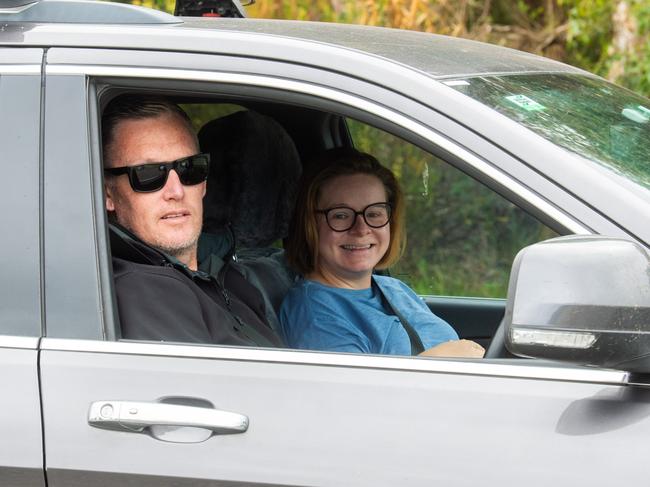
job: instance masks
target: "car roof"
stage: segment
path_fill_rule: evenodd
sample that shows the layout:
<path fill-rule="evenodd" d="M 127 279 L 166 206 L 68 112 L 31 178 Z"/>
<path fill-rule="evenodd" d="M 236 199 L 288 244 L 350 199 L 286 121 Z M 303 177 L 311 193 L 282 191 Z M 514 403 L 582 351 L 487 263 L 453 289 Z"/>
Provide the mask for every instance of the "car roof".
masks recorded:
<path fill-rule="evenodd" d="M 455 77 L 469 75 L 542 72 L 571 72 L 586 73 L 574 67 L 546 58 L 521 51 L 471 40 L 409 30 L 349 24 L 302 21 L 258 19 L 208 19 L 184 18 L 184 24 L 175 27 L 227 30 L 278 36 L 315 42 L 366 52 L 413 68 L 437 78 Z"/>
<path fill-rule="evenodd" d="M 121 48 L 128 47 L 133 48 L 187 51 L 188 42 L 181 42 L 181 37 L 191 41 L 190 51 L 224 53 L 219 38 L 245 36 L 247 41 L 258 45 L 273 44 L 278 48 L 284 44 L 279 39 L 292 39 L 294 44 L 310 45 L 314 49 L 344 49 L 382 58 L 440 79 L 495 74 L 563 72 L 590 74 L 562 63 L 520 51 L 465 39 L 406 30 L 348 24 L 301 21 L 258 19 L 176 17 L 146 8 L 100 2 L 61 0 L 43 0 L 30 9 L 15 14 L 4 14 L 0 9 L 0 18 L 5 26 L 0 33 L 0 45 L 19 45 Z M 214 42 L 209 42 L 209 37 L 214 37 Z"/>

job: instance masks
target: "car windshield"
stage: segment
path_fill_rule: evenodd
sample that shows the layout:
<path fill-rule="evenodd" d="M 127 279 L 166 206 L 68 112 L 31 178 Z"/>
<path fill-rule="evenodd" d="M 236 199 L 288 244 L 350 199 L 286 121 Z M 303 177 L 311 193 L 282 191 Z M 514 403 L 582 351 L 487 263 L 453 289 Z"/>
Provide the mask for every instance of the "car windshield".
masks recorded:
<path fill-rule="evenodd" d="M 506 115 L 556 144 L 597 162 L 650 189 L 650 100 L 598 78 L 571 74 L 518 75 L 487 76 L 449 81 L 446 84 Z"/>

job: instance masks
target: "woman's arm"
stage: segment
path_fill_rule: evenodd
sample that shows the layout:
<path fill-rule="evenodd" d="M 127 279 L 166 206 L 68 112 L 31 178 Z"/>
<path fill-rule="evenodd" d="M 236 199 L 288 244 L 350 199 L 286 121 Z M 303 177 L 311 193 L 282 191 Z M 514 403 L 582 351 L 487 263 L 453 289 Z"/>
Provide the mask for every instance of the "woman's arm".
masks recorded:
<path fill-rule="evenodd" d="M 470 340 L 462 339 L 460 340 L 448 341 L 437 345 L 426 350 L 420 354 L 420 356 L 437 357 L 477 358 L 482 358 L 485 353 L 485 349 L 477 343 Z"/>

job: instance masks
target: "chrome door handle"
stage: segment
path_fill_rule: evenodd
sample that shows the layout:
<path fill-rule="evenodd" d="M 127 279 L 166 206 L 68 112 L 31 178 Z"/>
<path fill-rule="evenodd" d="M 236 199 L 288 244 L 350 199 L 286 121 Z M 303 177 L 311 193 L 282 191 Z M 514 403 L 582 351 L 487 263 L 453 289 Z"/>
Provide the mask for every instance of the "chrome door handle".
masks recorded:
<path fill-rule="evenodd" d="M 122 431 L 141 432 L 147 427 L 158 426 L 192 427 L 208 429 L 217 434 L 233 434 L 247 431 L 249 424 L 248 417 L 241 414 L 204 407 L 189 406 L 151 402 L 107 401 L 94 401 L 90 406 L 88 416 L 88 423 L 92 426 L 100 428 Z"/>

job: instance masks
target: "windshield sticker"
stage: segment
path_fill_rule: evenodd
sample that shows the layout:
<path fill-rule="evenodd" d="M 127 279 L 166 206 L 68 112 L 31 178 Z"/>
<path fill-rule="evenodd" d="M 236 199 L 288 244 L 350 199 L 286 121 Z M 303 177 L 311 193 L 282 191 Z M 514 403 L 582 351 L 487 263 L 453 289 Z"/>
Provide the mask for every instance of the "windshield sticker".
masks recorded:
<path fill-rule="evenodd" d="M 640 106 L 637 108 L 626 108 L 622 110 L 621 114 L 626 118 L 634 122 L 644 124 L 650 122 L 650 110 L 644 109 Z"/>
<path fill-rule="evenodd" d="M 513 95 L 505 97 L 507 100 L 528 111 L 535 111 L 544 110 L 545 108 L 544 106 L 524 95 Z"/>
<path fill-rule="evenodd" d="M 450 81 L 444 81 L 443 83 L 446 85 L 451 87 L 456 86 L 467 86 L 471 84 L 468 81 L 464 80 L 452 80 Z"/>

